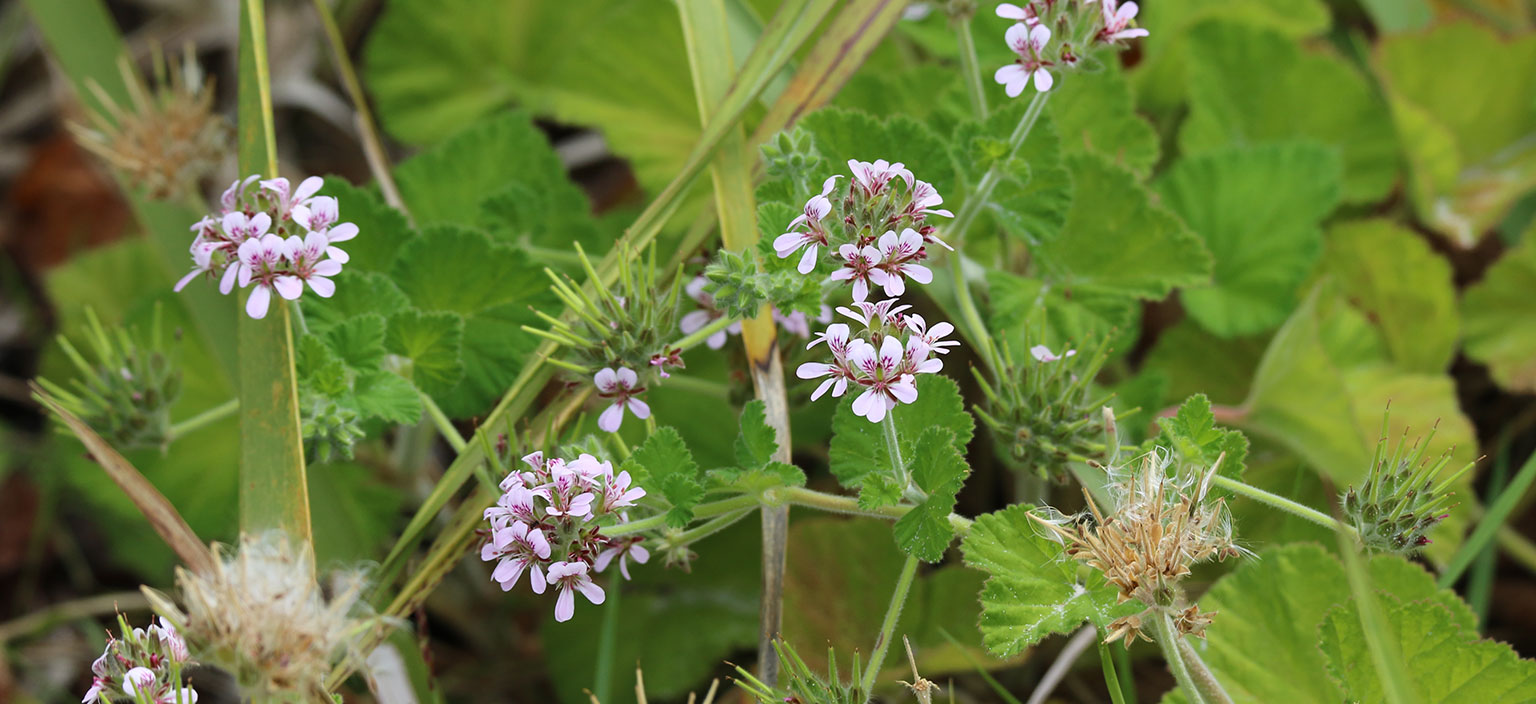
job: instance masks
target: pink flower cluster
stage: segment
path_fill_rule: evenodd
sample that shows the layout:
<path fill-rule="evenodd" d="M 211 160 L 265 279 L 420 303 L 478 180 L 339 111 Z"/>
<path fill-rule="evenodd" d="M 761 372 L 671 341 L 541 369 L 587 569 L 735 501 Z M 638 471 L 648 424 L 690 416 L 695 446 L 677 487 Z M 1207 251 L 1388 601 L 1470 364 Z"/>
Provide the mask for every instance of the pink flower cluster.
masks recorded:
<path fill-rule="evenodd" d="M 339 222 L 338 200 L 333 197 L 316 195 L 324 182 L 320 177 L 309 177 L 292 190 L 286 178 L 261 180 L 255 174 L 232 184 L 221 196 L 219 214 L 206 216 L 191 228 L 196 234 L 190 249 L 194 268 L 173 287 L 178 292 L 200 275 L 219 279 L 219 291 L 227 296 L 237 284 L 242 288 L 254 285 L 246 305 L 246 313 L 257 320 L 266 316 L 273 292 L 290 301 L 300 297 L 306 284 L 320 297 L 331 297 L 336 287 L 330 277 L 337 275 L 350 257 L 334 245 L 354 238 L 359 233 L 356 224 Z"/>
<path fill-rule="evenodd" d="M 82 704 L 147 701 L 153 704 L 196 704 L 199 694 L 189 686 L 184 686 L 180 675 L 181 665 L 189 660 L 188 646 L 173 625 L 163 619 L 147 628 L 136 628 L 128 631 L 125 622 L 120 619 L 123 629 L 123 638 L 109 637 L 104 653 L 92 663 L 92 685 L 82 699 Z"/>
<path fill-rule="evenodd" d="M 512 589 L 526 571 L 534 593 L 542 594 L 552 585 L 557 593 L 555 612 L 557 622 L 573 618 L 576 592 L 594 604 L 602 604 L 606 593 L 592 578 L 616 561 L 623 576 L 628 580 L 627 561 L 644 563 L 650 558 L 639 537 L 610 538 L 600 533 L 600 526 L 628 521 L 625 510 L 647 494 L 644 489 L 634 486 L 627 470 L 614 473 L 612 465 L 585 453 L 569 462 L 559 458 L 546 459 L 541 451 L 522 457 L 531 470 L 512 472 L 499 484 L 504 493 L 483 515 L 489 523 L 489 533 L 481 549 L 482 560 L 497 563 L 491 576 L 506 592 Z"/>
<path fill-rule="evenodd" d="M 1088 40 L 1111 44 L 1121 40 L 1148 36 L 1148 30 L 1132 27 L 1139 8 L 1136 2 L 1120 4 L 1118 0 L 1091 0 L 1081 6 L 1059 0 L 1031 0 L 1023 6 L 1003 2 L 996 7 L 996 16 L 1016 21 L 1005 33 L 1005 40 L 1016 55 L 1015 61 L 998 69 L 994 76 L 995 82 L 1004 86 L 1008 97 L 1018 97 L 1032 81 L 1037 91 L 1044 93 L 1052 88 L 1055 80 L 1049 69 L 1057 66 L 1072 67 L 1080 60 L 1069 42 L 1060 42 L 1052 46 L 1053 26 L 1067 28 L 1069 38 L 1073 35 L 1072 28 L 1075 24 L 1089 23 L 1091 32 L 1084 36 Z"/>
<path fill-rule="evenodd" d="M 920 315 L 904 314 L 910 307 L 891 299 L 876 303 L 855 302 L 853 307 L 839 307 L 838 312 L 860 323 L 862 327 L 856 331 L 845 323 L 832 324 L 808 345 L 808 349 L 825 342 L 833 356 L 831 363 L 809 362 L 801 365 L 795 373 L 801 379 L 824 379 L 811 396 L 814 401 L 830 390 L 833 397 L 840 397 L 852 386 L 864 390 L 853 402 L 852 411 L 872 422 L 880 422 L 899 403 L 910 404 L 918 398 L 914 375 L 941 372 L 944 363 L 936 355 L 947 354 L 958 342 L 945 338 L 955 330 L 949 322 L 940 322 L 930 327 Z"/>
<path fill-rule="evenodd" d="M 827 250 L 837 267 L 828 278 L 850 284 L 855 302 L 866 301 L 872 287 L 882 288 L 887 296 L 902 295 L 907 279 L 923 284 L 932 282 L 932 272 L 921 263 L 928 257 L 926 246 L 933 243 L 949 249 L 926 221 L 929 216 L 954 217 L 950 211 L 937 208 L 944 200 L 932 185 L 916 178 L 903 164 L 879 160 L 872 162 L 848 161 L 853 178 L 836 202 L 841 204 L 840 217 L 831 217 L 835 208 L 832 196 L 841 176 L 833 176 L 824 182 L 822 191 L 807 202 L 802 213 L 787 226 L 790 231 L 776 238 L 772 246 L 781 259 L 802 251 L 796 270 L 808 275 L 817 267 L 820 251 Z"/>

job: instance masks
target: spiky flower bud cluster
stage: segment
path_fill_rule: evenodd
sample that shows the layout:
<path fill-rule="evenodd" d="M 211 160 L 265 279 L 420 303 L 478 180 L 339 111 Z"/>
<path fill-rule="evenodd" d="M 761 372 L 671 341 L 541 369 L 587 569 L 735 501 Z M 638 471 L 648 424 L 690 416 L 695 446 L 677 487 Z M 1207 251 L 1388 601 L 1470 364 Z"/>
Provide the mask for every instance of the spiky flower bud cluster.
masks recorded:
<path fill-rule="evenodd" d="M 366 435 L 357 413 L 336 403 L 333 399 L 301 388 L 300 401 L 300 416 L 301 430 L 311 462 L 325 463 L 337 459 L 352 459 L 355 443 Z"/>
<path fill-rule="evenodd" d="M 200 696 L 182 676 L 182 667 L 190 662 L 190 651 L 185 641 L 172 624 L 163 619 L 147 628 L 130 628 L 125 618 L 118 615 L 120 638 L 109 635 L 103 654 L 92 663 L 92 684 L 82 700 L 82 704 L 196 704 Z"/>
<path fill-rule="evenodd" d="M 46 379 L 38 379 L 39 384 L 73 413 L 115 446 L 126 449 L 153 447 L 163 449 L 172 440 L 170 408 L 180 396 L 182 372 L 162 345 L 161 310 L 156 306 L 148 341 L 140 341 L 131 330 L 119 327 L 109 334 L 92 309 L 86 308 L 87 326 L 83 334 L 97 361 L 89 362 L 64 336 L 59 338 L 60 346 L 79 372 L 67 389 Z"/>
<path fill-rule="evenodd" d="M 1079 354 L 1073 349 L 1056 354 L 1043 345 L 1032 346 L 1026 359 L 1018 360 L 1006 346 L 1000 352 L 1001 368 L 990 383 L 978 370 L 973 370 L 987 402 L 975 410 L 984 424 L 990 428 L 1003 456 L 1013 465 L 1046 478 L 1065 479 L 1071 462 L 1112 462 L 1105 440 L 1108 428 L 1103 410 L 1113 394 L 1096 390 L 1092 384 L 1108 357 L 1107 340 L 1091 353 Z"/>
<path fill-rule="evenodd" d="M 118 63 L 132 103 L 122 107 L 96 84 L 90 86 L 105 113 L 90 112 L 91 126 L 69 125 L 81 145 L 126 173 L 128 181 L 142 188 L 150 198 L 165 200 L 193 191 L 201 179 L 211 174 L 229 152 L 234 130 L 226 119 L 213 109 L 214 93 L 211 78 L 205 78 L 189 44 L 179 67 L 169 62 L 161 51 L 154 54 L 154 85 L 148 87 L 124 57 Z"/>
<path fill-rule="evenodd" d="M 798 127 L 780 132 L 763 144 L 760 148 L 764 161 L 765 169 L 769 179 L 786 179 L 793 184 L 800 185 L 814 183 L 814 170 L 820 167 L 820 160 L 810 133 Z"/>
<path fill-rule="evenodd" d="M 185 639 L 206 663 L 216 664 L 231 673 L 248 695 L 257 700 L 329 701 L 323 682 L 334 665 L 343 661 L 359 663 L 364 655 L 355 646 L 357 640 L 383 620 L 373 615 L 362 595 L 366 583 L 360 573 L 346 572 L 330 575 L 324 587 L 317 582 L 313 560 L 307 545 L 294 546 L 284 535 L 274 533 L 261 536 L 243 536 L 238 550 L 232 554 L 224 546 L 214 545 L 214 567 L 210 573 L 195 573 L 178 567 L 176 578 L 181 607 L 161 592 L 143 588 L 157 613 L 179 628 Z"/>
<path fill-rule="evenodd" d="M 579 244 L 575 247 L 593 295 L 570 277 L 546 268 L 554 292 L 576 317 L 566 320 L 535 311 L 549 327 L 545 329 L 523 328 L 562 346 L 570 356 L 550 362 L 592 380 L 599 394 L 616 411 L 606 414 L 603 430 L 616 431 L 626 406 L 640 418 L 649 417 L 648 407 L 637 398 L 648 387 L 670 376 L 668 368 L 684 369 L 681 350 L 672 345 L 683 282 L 677 276 L 670 287 L 662 288 L 658 282 L 654 247 L 645 258 L 628 255 L 619 257 L 618 279 L 611 289 L 604 282 Z"/>
<path fill-rule="evenodd" d="M 829 673 L 825 679 L 814 672 L 792 646 L 785 641 L 776 639 L 772 643 L 782 667 L 777 687 L 764 682 L 750 672 L 738 666 L 736 683 L 758 704 L 864 704 L 868 699 L 861 689 L 862 670 L 858 652 L 853 657 L 850 684 L 844 684 L 839 674 L 835 650 L 829 647 L 827 658 Z"/>
<path fill-rule="evenodd" d="M 1113 515 L 1105 515 L 1085 489 L 1089 512 L 1069 517 L 1048 508 L 1031 516 L 1043 527 L 1045 536 L 1064 545 L 1066 554 L 1103 573 L 1107 581 L 1118 588 L 1120 602 L 1135 599 L 1148 606 L 1148 610 L 1168 614 L 1182 634 L 1201 636 L 1212 616 L 1186 601 L 1180 584 L 1192 565 L 1212 559 L 1221 560 L 1244 553 L 1233 541 L 1232 520 L 1223 500 L 1209 497 L 1210 482 L 1220 468 L 1222 457 L 1208 468 L 1177 468 L 1169 452 L 1158 449 L 1141 456 L 1139 466 L 1109 468 L 1108 492 L 1115 503 Z M 1113 621 L 1106 643 L 1123 637 L 1128 645 L 1139 634 L 1148 611 Z"/>
<path fill-rule="evenodd" d="M 1339 497 L 1347 519 L 1358 533 L 1362 545 L 1369 549 L 1406 555 L 1417 551 L 1432 541 L 1427 535 L 1432 528 L 1446 518 L 1453 505 L 1452 485 L 1475 464 L 1469 463 L 1446 477 L 1440 476 L 1451 461 L 1450 449 L 1433 461 L 1425 457 L 1434 430 L 1408 447 L 1406 430 L 1388 456 L 1385 419 L 1383 429 L 1370 468 L 1358 489 L 1351 484 Z"/>

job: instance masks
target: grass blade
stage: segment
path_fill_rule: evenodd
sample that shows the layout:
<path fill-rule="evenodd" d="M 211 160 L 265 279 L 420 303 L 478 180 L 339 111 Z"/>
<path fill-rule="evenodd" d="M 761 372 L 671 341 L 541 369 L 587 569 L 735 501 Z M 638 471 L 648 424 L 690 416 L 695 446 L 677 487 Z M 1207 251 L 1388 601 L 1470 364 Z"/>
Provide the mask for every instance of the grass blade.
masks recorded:
<path fill-rule="evenodd" d="M 1536 453 L 1533 453 L 1505 488 L 1500 493 L 1498 498 L 1485 512 L 1472 534 L 1461 546 L 1443 570 L 1438 581 L 1440 588 L 1448 588 L 1455 584 L 1474 559 L 1497 533 L 1536 478 Z"/>

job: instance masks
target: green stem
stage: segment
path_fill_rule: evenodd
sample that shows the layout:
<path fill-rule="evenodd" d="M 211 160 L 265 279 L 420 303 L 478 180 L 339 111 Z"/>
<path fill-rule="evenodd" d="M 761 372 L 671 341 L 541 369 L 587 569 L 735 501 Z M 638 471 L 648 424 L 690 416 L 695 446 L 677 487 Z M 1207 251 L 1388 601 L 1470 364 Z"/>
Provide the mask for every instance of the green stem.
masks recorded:
<path fill-rule="evenodd" d="M 877 677 L 887 653 L 903 606 L 913 583 L 919 560 L 915 557 L 909 555 L 904 564 L 886 611 L 877 640 L 862 681 L 860 690 L 868 701 L 872 694 Z"/>
<path fill-rule="evenodd" d="M 1043 111 L 1045 105 L 1053 91 L 1035 92 L 1023 116 L 1010 136 L 1008 153 L 1005 157 L 996 161 L 982 176 L 974 192 L 970 194 L 953 221 L 947 228 L 953 235 L 950 243 L 958 248 L 963 242 L 970 227 L 990 198 L 992 192 L 1001 181 L 1003 174 L 1002 167 L 1014 159 L 1026 140 Z"/>
<path fill-rule="evenodd" d="M 1287 498 L 1218 474 L 1213 477 L 1212 484 L 1229 490 L 1236 494 L 1246 497 L 1312 522 L 1331 530 L 1342 530 L 1358 542 L 1359 534 L 1353 527 L 1342 523 L 1321 512 Z"/>
<path fill-rule="evenodd" d="M 172 425 L 168 432 L 172 441 L 228 417 L 238 411 L 240 406 L 239 399 L 232 399 L 215 407 Z"/>
<path fill-rule="evenodd" d="M 732 317 L 723 315 L 713 320 L 701 328 L 687 335 L 673 343 L 670 347 L 686 351 L 702 343 L 715 333 L 719 332 L 740 321 Z"/>
<path fill-rule="evenodd" d="M 1176 641 L 1177 648 L 1184 661 L 1192 679 L 1208 702 L 1215 704 L 1233 704 L 1233 701 L 1218 680 L 1205 664 L 1198 654 L 1189 643 L 1187 638 L 1179 636 Z"/>
<path fill-rule="evenodd" d="M 684 547 L 724 530 L 749 515 L 757 507 L 749 507 L 716 517 L 702 524 L 673 536 L 669 536 L 665 542 L 670 547 Z"/>
<path fill-rule="evenodd" d="M 456 454 L 462 454 L 467 446 L 467 442 L 454 426 L 451 421 L 430 396 L 424 392 L 419 392 L 420 399 L 427 414 L 440 434 L 449 444 Z"/>
<path fill-rule="evenodd" d="M 1114 663 L 1118 677 L 1123 683 L 1121 690 L 1123 704 L 1137 704 L 1138 700 L 1135 685 L 1135 679 L 1128 649 L 1118 645 L 1110 648 L 1114 659 Z"/>
<path fill-rule="evenodd" d="M 314 5 L 329 43 L 344 86 L 353 104 L 366 160 L 387 203 L 398 210 L 409 220 L 410 216 L 404 205 L 392 176 L 387 155 L 359 79 L 336 20 L 325 0 L 314 0 Z"/>
<path fill-rule="evenodd" d="M 1155 613 L 1152 621 L 1153 635 L 1161 650 L 1169 670 L 1184 693 L 1189 704 L 1210 704 L 1196 685 L 1177 645 L 1178 634 L 1174 628 L 1170 617 L 1164 613 Z"/>
<path fill-rule="evenodd" d="M 887 413 L 883 423 L 884 436 L 892 463 L 894 474 L 904 494 L 909 488 L 911 483 L 910 474 L 901 454 L 900 445 L 895 423 L 894 410 Z"/>
<path fill-rule="evenodd" d="M 623 581 L 615 578 L 608 588 L 599 638 L 597 658 L 594 671 L 592 696 L 596 702 L 611 702 L 613 664 L 616 658 L 618 631 Z"/>
<path fill-rule="evenodd" d="M 1118 678 L 1116 661 L 1111 654 L 1108 644 L 1101 642 L 1098 645 L 1099 657 L 1105 683 L 1113 704 L 1127 704 L 1124 695 L 1124 691 Z"/>
<path fill-rule="evenodd" d="M 693 510 L 695 519 L 709 518 L 759 506 L 760 500 L 758 496 L 750 494 L 743 494 L 726 499 L 699 504 Z M 653 516 L 601 529 L 601 534 L 607 537 L 614 538 L 666 527 L 666 514 L 659 514 Z"/>
<path fill-rule="evenodd" d="M 1441 574 L 1438 583 L 1441 588 L 1447 588 L 1453 585 L 1480 551 L 1496 534 L 1536 478 L 1536 453 L 1533 453 L 1501 492 L 1493 504 L 1489 506 L 1473 532 L 1458 550 Z"/>
<path fill-rule="evenodd" d="M 962 72 L 974 115 L 980 120 L 986 120 L 988 111 L 979 63 L 970 24 L 970 16 L 952 18 L 951 22 L 955 29 L 957 38 Z"/>

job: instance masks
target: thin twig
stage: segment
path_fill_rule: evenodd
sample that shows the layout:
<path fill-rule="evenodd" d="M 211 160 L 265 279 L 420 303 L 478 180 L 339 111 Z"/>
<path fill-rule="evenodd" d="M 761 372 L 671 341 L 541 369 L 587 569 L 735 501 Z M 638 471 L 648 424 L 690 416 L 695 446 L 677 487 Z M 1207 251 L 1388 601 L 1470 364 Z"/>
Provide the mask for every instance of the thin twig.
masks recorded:
<path fill-rule="evenodd" d="M 1046 671 L 1025 704 L 1043 704 L 1079 658 L 1096 640 L 1096 629 L 1092 626 L 1085 626 L 1072 636 L 1064 646 L 1056 659 Z"/>

